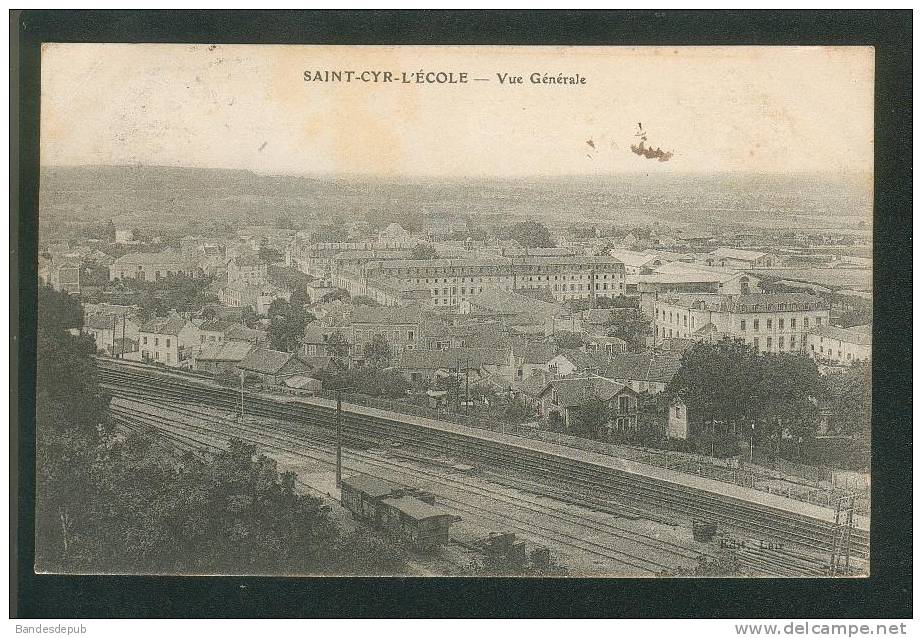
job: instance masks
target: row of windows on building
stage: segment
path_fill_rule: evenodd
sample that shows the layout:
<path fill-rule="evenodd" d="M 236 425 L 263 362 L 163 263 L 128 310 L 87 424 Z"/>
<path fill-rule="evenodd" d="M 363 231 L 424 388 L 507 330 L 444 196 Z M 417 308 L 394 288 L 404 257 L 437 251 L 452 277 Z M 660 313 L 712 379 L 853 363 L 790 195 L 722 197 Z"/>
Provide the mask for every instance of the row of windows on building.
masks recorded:
<path fill-rule="evenodd" d="M 386 331 L 378 330 L 355 330 L 355 342 L 370 342 L 375 335 L 380 335 L 387 339 L 389 335 Z M 415 331 L 411 330 L 406 330 L 406 341 L 415 341 Z M 393 341 L 400 341 L 403 333 L 400 331 L 396 330 L 392 332 Z"/>
<path fill-rule="evenodd" d="M 151 360 L 150 352 L 144 349 L 141 354 L 143 359 L 147 360 Z M 172 363 L 171 353 L 167 352 L 165 355 L 165 363 Z M 155 350 L 153 360 L 156 361 L 160 361 L 160 352 Z"/>
<path fill-rule="evenodd" d="M 828 348 L 824 349 L 822 345 L 821 345 L 818 350 L 819 355 L 826 355 L 832 358 L 833 352 L 833 348 Z M 853 353 L 849 352 L 846 352 L 846 360 L 850 362 L 853 358 Z M 837 352 L 836 356 L 840 361 L 842 358 L 842 352 L 840 348 Z M 816 344 L 811 344 L 810 348 L 812 352 L 817 352 Z M 856 355 L 855 357 L 856 360 L 860 358 Z"/>
<path fill-rule="evenodd" d="M 162 271 L 154 271 L 154 278 L 157 280 L 173 276 L 174 274 L 178 274 L 183 271 L 174 271 L 170 270 Z M 148 272 L 140 269 L 135 273 L 135 278 L 144 281 L 148 280 Z M 124 279 L 131 275 L 131 271 L 118 271 L 118 278 Z"/>
<path fill-rule="evenodd" d="M 667 321 L 667 315 L 669 324 L 678 325 L 681 318 L 682 327 L 689 327 L 689 316 L 686 314 L 680 315 L 679 313 L 667 312 L 664 308 L 661 311 L 661 317 L 663 321 Z M 772 330 L 775 324 L 778 330 L 785 330 L 786 322 L 784 318 L 778 318 L 776 325 L 773 318 L 765 318 L 765 330 Z M 761 328 L 760 319 L 752 319 L 751 324 L 745 319 L 740 319 L 740 331 L 747 331 L 747 327 L 751 325 L 752 331 L 758 332 Z M 798 328 L 798 318 L 792 317 L 789 324 L 790 329 L 795 330 Z M 804 316 L 802 325 L 804 329 L 809 329 L 811 325 L 809 316 Z M 818 315 L 815 319 L 815 326 L 823 326 L 823 317 Z M 691 328 L 696 328 L 695 316 L 691 316 Z"/>
<path fill-rule="evenodd" d="M 760 330 L 760 319 L 753 319 L 751 323 L 752 331 L 756 332 Z M 792 331 L 798 329 L 798 318 L 792 317 L 789 324 Z M 777 330 L 785 330 L 785 318 L 777 318 Z M 768 317 L 765 321 L 766 330 L 773 330 L 773 319 Z M 807 329 L 811 328 L 809 315 L 803 318 L 803 329 Z M 740 331 L 747 331 L 747 319 L 740 319 Z M 815 319 L 815 326 L 823 326 L 823 317 L 817 316 Z"/>
<path fill-rule="evenodd" d="M 788 344 L 792 350 L 798 349 L 797 335 L 792 335 L 788 338 L 782 335 L 777 337 L 777 345 L 779 350 L 785 350 Z M 688 333 L 682 333 L 678 330 L 674 330 L 671 328 L 661 327 L 659 335 L 663 338 L 688 338 Z M 772 350 L 776 342 L 773 337 L 766 337 L 765 346 L 765 350 Z M 750 343 L 758 350 L 761 346 L 761 342 L 759 337 L 752 337 Z M 800 339 L 801 345 L 805 343 L 807 338 L 807 334 L 800 334 Z"/>
<path fill-rule="evenodd" d="M 479 283 L 503 280 L 510 280 L 512 276 L 504 275 L 506 276 L 488 277 L 461 277 L 460 283 Z M 580 281 L 594 278 L 588 275 L 566 275 L 562 276 L 554 276 L 553 281 Z M 418 284 L 425 283 L 449 283 L 449 278 L 436 278 L 432 279 L 428 278 L 416 278 L 414 282 Z M 550 276 L 528 276 L 526 281 L 551 281 Z M 609 280 L 609 275 L 607 274 L 594 276 L 595 279 Z M 622 278 L 611 275 L 611 280 Z M 526 280 L 523 276 L 521 279 Z"/>
<path fill-rule="evenodd" d="M 153 344 L 155 347 L 159 346 L 159 341 L 160 341 L 158 337 L 153 337 Z M 145 335 L 142 339 L 142 345 L 148 345 L 148 337 Z M 166 337 L 165 342 L 165 346 L 170 348 L 171 343 L 171 339 Z"/>

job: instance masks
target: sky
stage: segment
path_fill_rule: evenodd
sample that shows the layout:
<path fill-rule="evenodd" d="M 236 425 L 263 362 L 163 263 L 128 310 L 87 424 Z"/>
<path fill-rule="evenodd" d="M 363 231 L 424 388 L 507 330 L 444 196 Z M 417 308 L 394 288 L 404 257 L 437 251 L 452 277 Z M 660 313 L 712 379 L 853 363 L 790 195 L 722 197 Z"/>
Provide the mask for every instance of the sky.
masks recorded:
<path fill-rule="evenodd" d="M 380 176 L 506 177 L 724 171 L 853 173 L 872 171 L 874 52 L 868 47 L 366 47 L 266 45 L 106 44 L 54 44 L 42 47 L 41 155 L 43 165 L 137 164 L 245 169 L 267 174 L 364 174 Z M 438 71 L 470 74 L 468 84 L 340 83 L 304 82 L 305 70 L 390 71 L 396 75 Z M 647 133 L 647 143 L 674 152 L 671 161 L 660 162 L 633 154 L 639 122 Z M 531 84 L 531 73 L 586 77 L 582 85 Z M 499 84 L 498 73 L 523 77 L 524 84 Z"/>

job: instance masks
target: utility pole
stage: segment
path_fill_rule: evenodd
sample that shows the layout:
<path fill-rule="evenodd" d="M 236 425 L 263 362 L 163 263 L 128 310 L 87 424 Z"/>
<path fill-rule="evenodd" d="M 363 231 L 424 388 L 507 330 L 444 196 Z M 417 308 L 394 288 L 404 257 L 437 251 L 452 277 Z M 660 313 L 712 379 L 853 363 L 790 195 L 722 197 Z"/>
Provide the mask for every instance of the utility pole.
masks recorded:
<path fill-rule="evenodd" d="M 754 451 L 754 430 L 755 426 L 754 422 L 751 423 L 750 444 L 750 463 L 753 463 Z"/>
<path fill-rule="evenodd" d="M 855 493 L 850 493 L 836 500 L 835 522 L 832 528 L 832 544 L 830 562 L 830 576 L 834 577 L 841 573 L 848 576 L 849 570 L 852 531 L 855 525 Z"/>
<path fill-rule="evenodd" d="M 342 389 L 337 389 L 336 392 L 336 487 L 341 489 L 342 479 Z"/>
<path fill-rule="evenodd" d="M 125 348 L 125 343 L 126 323 L 127 319 L 126 318 L 126 314 L 123 314 L 122 331 L 122 342 L 120 350 L 119 359 L 124 358 Z"/>
<path fill-rule="evenodd" d="M 116 325 L 117 317 L 114 313 L 112 316 L 112 356 L 115 357 L 116 355 Z"/>

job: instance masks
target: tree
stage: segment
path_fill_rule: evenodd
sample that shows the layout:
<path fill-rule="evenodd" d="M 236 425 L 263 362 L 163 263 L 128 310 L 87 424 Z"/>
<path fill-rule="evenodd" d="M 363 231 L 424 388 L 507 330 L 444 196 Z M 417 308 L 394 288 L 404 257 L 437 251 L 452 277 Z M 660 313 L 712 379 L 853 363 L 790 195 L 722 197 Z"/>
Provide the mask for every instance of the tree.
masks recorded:
<path fill-rule="evenodd" d="M 510 231 L 510 236 L 520 245 L 527 248 L 542 248 L 553 247 L 556 245 L 551 236 L 549 231 L 545 225 L 539 222 L 530 220 L 516 223 Z"/>
<path fill-rule="evenodd" d="M 241 323 L 247 327 L 253 329 L 257 329 L 261 327 L 261 321 L 259 316 L 253 308 L 249 306 L 244 306 L 241 311 Z"/>
<path fill-rule="evenodd" d="M 754 348 L 736 340 L 727 339 L 715 344 L 697 343 L 684 354 L 680 369 L 667 386 L 667 396 L 683 396 L 690 415 L 716 442 L 720 435 L 718 430 L 740 433 L 749 431 L 755 425 L 754 439 L 758 443 L 775 442 L 774 447 L 778 450 L 784 431 L 799 437 L 811 435 L 818 422 L 817 400 L 822 390 L 816 365 L 805 355 L 789 353 L 759 355 Z"/>
<path fill-rule="evenodd" d="M 377 368 L 382 368 L 389 365 L 392 352 L 391 348 L 386 338 L 381 334 L 375 334 L 369 342 L 364 347 L 365 360 L 371 366 Z"/>
<path fill-rule="evenodd" d="M 274 459 L 258 453 L 255 445 L 232 438 L 225 449 L 210 457 L 188 452 L 177 458 L 154 444 L 155 432 L 117 432 L 106 415 L 107 397 L 100 392 L 93 361 L 88 355 L 92 340 L 73 337 L 64 330 L 73 322 L 66 297 L 56 294 L 40 294 L 39 316 L 51 319 L 39 324 L 36 411 L 37 472 L 35 533 L 37 570 L 55 572 L 190 574 L 400 574 L 406 571 L 407 552 L 401 543 L 364 530 L 342 536 L 322 499 L 297 492 L 294 472 L 280 472 Z"/>
<path fill-rule="evenodd" d="M 316 243 L 329 242 L 333 243 L 346 241 L 349 237 L 349 233 L 341 219 L 337 218 L 333 223 L 323 225 L 319 227 L 317 231 L 311 233 L 311 242 Z"/>
<path fill-rule="evenodd" d="M 411 258 L 418 260 L 433 260 L 439 257 L 438 253 L 432 245 L 427 243 L 418 243 L 413 248 L 411 252 Z"/>
<path fill-rule="evenodd" d="M 172 310 L 182 313 L 195 313 L 200 311 L 206 304 L 218 302 L 217 297 L 206 290 L 214 279 L 210 277 L 191 276 L 184 273 L 178 273 L 151 282 L 136 280 L 123 282 L 135 292 L 135 303 L 140 306 L 147 316 L 164 316 Z"/>
<path fill-rule="evenodd" d="M 363 295 L 359 295 L 352 298 L 352 303 L 356 305 L 363 305 L 373 307 L 381 305 L 373 299 L 367 296 Z"/>
<path fill-rule="evenodd" d="M 348 367 L 349 359 L 350 345 L 341 331 L 337 330 L 330 335 L 326 343 L 327 351 L 332 359 L 341 367 Z"/>
<path fill-rule="evenodd" d="M 259 260 L 267 264 L 274 264 L 280 261 L 282 261 L 283 257 L 282 253 L 278 250 L 268 246 L 264 245 L 259 248 L 258 256 Z"/>
<path fill-rule="evenodd" d="M 268 336 L 271 348 L 275 350 L 294 352 L 299 348 L 307 324 L 315 319 L 313 315 L 307 312 L 300 306 L 294 306 L 282 298 L 272 300 L 267 312 L 270 323 L 268 331 Z"/>
<path fill-rule="evenodd" d="M 865 307 L 857 307 L 849 310 L 836 319 L 835 323 L 839 326 L 846 328 L 854 327 L 854 326 L 871 324 L 873 321 L 873 311 L 870 305 Z"/>
<path fill-rule="evenodd" d="M 594 225 L 582 223 L 576 223 L 567 228 L 571 237 L 578 239 L 596 238 L 597 229 Z"/>
<path fill-rule="evenodd" d="M 851 435 L 870 435 L 872 387 L 871 364 L 867 361 L 858 361 L 844 371 L 832 372 L 826 376 L 824 394 L 829 404 L 830 412 L 830 426 L 835 432 Z"/>
<path fill-rule="evenodd" d="M 38 311 L 37 322 L 38 326 L 52 332 L 64 332 L 72 328 L 81 328 L 83 324 L 83 312 L 79 298 L 63 291 L 57 291 L 49 285 L 39 287 L 38 293 Z"/>
<path fill-rule="evenodd" d="M 310 303 L 310 298 L 305 288 L 299 287 L 291 291 L 289 303 L 294 307 L 302 308 Z"/>
<path fill-rule="evenodd" d="M 295 228 L 294 222 L 291 217 L 286 215 L 282 215 L 277 218 L 275 224 L 276 228 L 286 230 L 291 230 Z"/>
<path fill-rule="evenodd" d="M 583 404 L 569 409 L 569 433 L 575 436 L 596 439 L 600 436 L 604 427 L 609 423 L 611 416 L 608 404 L 595 397 L 591 397 Z"/>
<path fill-rule="evenodd" d="M 344 289 L 338 288 L 337 289 L 323 295 L 320 300 L 320 303 L 328 303 L 339 300 L 342 301 L 346 301 L 350 299 L 350 293 Z"/>
<path fill-rule="evenodd" d="M 553 339 L 558 348 L 568 350 L 579 349 L 586 343 L 582 335 L 578 333 L 567 331 L 559 331 L 554 333 Z"/>
<path fill-rule="evenodd" d="M 639 351 L 646 348 L 646 337 L 652 334 L 652 322 L 638 309 L 629 309 L 611 313 L 612 317 L 608 324 L 608 336 L 613 336 L 624 340 L 632 350 Z"/>

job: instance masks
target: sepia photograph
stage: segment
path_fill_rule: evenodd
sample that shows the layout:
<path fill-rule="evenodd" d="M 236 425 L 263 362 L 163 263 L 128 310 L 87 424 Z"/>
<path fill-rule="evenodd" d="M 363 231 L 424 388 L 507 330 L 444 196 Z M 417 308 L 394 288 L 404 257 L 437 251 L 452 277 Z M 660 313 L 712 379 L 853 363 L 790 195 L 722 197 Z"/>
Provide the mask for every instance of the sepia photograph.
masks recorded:
<path fill-rule="evenodd" d="M 41 45 L 34 562 L 36 574 L 200 576 L 366 576 L 568 578 L 864 578 L 870 575 L 874 181 L 875 49 L 866 46 L 395 46 L 48 42 Z"/>

